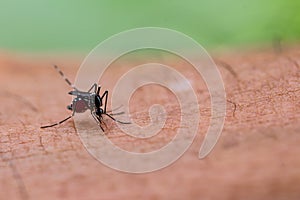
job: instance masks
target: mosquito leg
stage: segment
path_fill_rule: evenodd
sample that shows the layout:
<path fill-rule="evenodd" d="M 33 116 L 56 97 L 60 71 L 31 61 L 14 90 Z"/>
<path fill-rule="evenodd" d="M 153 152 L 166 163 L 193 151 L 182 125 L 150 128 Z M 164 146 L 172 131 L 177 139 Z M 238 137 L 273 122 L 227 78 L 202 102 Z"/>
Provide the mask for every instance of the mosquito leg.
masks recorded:
<path fill-rule="evenodd" d="M 108 95 L 108 91 L 106 90 L 103 94 L 101 98 L 102 99 L 103 99 L 105 95 L 104 111 L 104 113 L 106 113 L 107 101 Z"/>
<path fill-rule="evenodd" d="M 106 113 L 102 113 L 104 114 L 111 118 L 113 120 L 119 123 L 124 124 L 132 124 L 129 122 L 123 122 L 115 119 L 115 118 L 108 114 Z"/>
<path fill-rule="evenodd" d="M 96 93 L 96 89 L 95 87 L 95 92 L 98 96 L 99 95 L 101 87 L 98 86 L 97 92 Z"/>
<path fill-rule="evenodd" d="M 97 114 L 96 116 L 99 121 L 101 129 L 104 131 L 101 125 L 104 125 L 107 130 L 108 128 L 105 122 L 102 120 L 102 116 L 99 117 Z"/>
<path fill-rule="evenodd" d="M 66 121 L 71 118 L 75 115 L 76 107 L 76 103 L 75 101 L 73 108 L 73 110 L 72 115 L 71 115 L 65 119 L 61 121 L 54 124 L 40 127 L 41 128 L 46 128 L 55 126 L 60 124 Z"/>
<path fill-rule="evenodd" d="M 71 118 L 72 118 L 72 115 L 68 117 L 63 120 L 61 120 L 61 121 L 51 125 L 42 126 L 39 128 L 47 128 L 55 126 L 61 124 Z"/>
<path fill-rule="evenodd" d="M 118 110 L 124 106 L 122 105 L 118 106 L 118 107 L 111 110 L 107 111 L 107 113 L 111 113 L 112 112 Z"/>
<path fill-rule="evenodd" d="M 113 113 L 107 112 L 112 116 L 117 115 L 121 115 L 125 113 L 126 112 Z"/>
<path fill-rule="evenodd" d="M 91 90 L 92 92 L 93 87 L 95 92 L 96 92 L 97 86 L 97 85 L 95 82 L 90 89 L 88 91 L 89 94 Z"/>
<path fill-rule="evenodd" d="M 94 113 L 96 112 L 91 112 L 91 114 L 96 122 L 97 122 L 98 126 L 100 127 L 103 132 L 104 132 L 104 130 L 102 126 L 101 125 L 102 120 Z"/>
<path fill-rule="evenodd" d="M 100 122 L 99 121 L 94 112 L 91 112 L 91 116 L 92 115 L 94 119 L 97 123 L 99 125 Z"/>
<path fill-rule="evenodd" d="M 100 122 L 99 126 L 103 132 L 105 132 L 102 126 L 101 127 L 101 123 Z"/>
<path fill-rule="evenodd" d="M 105 122 L 101 120 L 100 123 L 104 125 L 107 130 L 108 128 Z"/>

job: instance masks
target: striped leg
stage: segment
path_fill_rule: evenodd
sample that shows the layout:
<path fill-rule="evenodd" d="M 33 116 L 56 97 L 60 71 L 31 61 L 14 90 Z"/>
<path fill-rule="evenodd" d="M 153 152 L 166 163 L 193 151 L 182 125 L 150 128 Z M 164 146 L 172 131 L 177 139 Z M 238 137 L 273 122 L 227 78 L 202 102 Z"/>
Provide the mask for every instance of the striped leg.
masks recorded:
<path fill-rule="evenodd" d="M 42 126 L 39 128 L 43 128 L 42 129 L 51 127 L 61 124 L 66 121 L 72 117 L 72 115 L 59 122 L 55 123 L 51 125 Z"/>

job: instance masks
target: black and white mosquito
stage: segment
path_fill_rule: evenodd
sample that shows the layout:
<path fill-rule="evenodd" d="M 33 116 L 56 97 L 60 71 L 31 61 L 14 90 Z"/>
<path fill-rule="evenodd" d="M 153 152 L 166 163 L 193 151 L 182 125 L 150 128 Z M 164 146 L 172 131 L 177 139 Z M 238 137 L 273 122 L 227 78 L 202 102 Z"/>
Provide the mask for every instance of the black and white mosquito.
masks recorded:
<path fill-rule="evenodd" d="M 76 113 L 82 113 L 88 110 L 90 110 L 91 114 L 95 120 L 102 130 L 103 131 L 104 131 L 103 127 L 100 125 L 104 125 L 106 126 L 104 122 L 103 121 L 103 115 L 105 115 L 117 122 L 123 124 L 130 124 L 130 122 L 122 122 L 118 120 L 117 120 L 111 115 L 123 114 L 124 112 L 112 114 L 108 114 L 107 109 L 106 111 L 107 103 L 108 93 L 107 89 L 100 97 L 100 89 L 102 88 L 95 83 L 92 86 L 88 91 L 81 91 L 76 88 L 56 65 L 54 65 L 54 67 L 66 82 L 67 84 L 73 88 L 74 89 L 67 94 L 69 94 L 75 96 L 75 98 L 73 99 L 71 104 L 67 106 L 67 109 L 71 110 L 72 114 L 59 122 L 50 125 L 42 126 L 40 127 L 43 128 L 47 128 L 55 126 L 61 124 L 66 121 L 73 117 Z M 103 104 L 103 99 L 104 101 L 104 105 Z M 102 106 L 103 106 L 105 107 L 103 109 Z"/>

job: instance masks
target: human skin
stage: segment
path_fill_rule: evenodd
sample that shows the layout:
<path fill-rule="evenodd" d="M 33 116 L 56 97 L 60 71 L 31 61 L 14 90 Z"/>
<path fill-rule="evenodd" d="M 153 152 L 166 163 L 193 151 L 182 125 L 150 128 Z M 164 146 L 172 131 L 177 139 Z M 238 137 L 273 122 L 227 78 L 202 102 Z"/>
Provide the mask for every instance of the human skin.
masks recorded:
<path fill-rule="evenodd" d="M 154 172 L 143 174 L 132 174 L 116 171 L 105 166 L 91 156 L 84 147 L 77 133 L 72 119 L 59 126 L 47 129 L 40 129 L 41 125 L 56 122 L 71 114 L 65 109 L 72 99 L 66 94 L 71 90 L 51 67 L 53 62 L 62 68 L 72 82 L 84 56 L 74 56 L 64 55 L 58 56 L 26 55 L 1 53 L 0 62 L 0 133 L 0 199 L 149 199 L 300 199 L 300 127 L 299 123 L 300 109 L 300 82 L 300 47 L 285 47 L 281 52 L 275 52 L 271 49 L 244 51 L 233 51 L 226 53 L 218 53 L 213 56 L 222 76 L 227 96 L 227 108 L 226 119 L 221 137 L 211 153 L 202 160 L 198 160 L 198 152 L 209 124 L 210 111 L 209 94 L 206 90 L 204 82 L 198 82 L 199 77 L 195 75 L 193 70 L 186 70 L 184 62 L 167 61 L 162 58 L 162 62 L 172 64 L 179 70 L 184 68 L 183 73 L 192 80 L 199 99 L 201 118 L 198 133 L 192 145 L 183 156 L 170 166 Z M 149 89 L 145 88 L 134 94 L 130 103 L 131 114 L 135 122 L 142 125 L 149 123 L 148 108 L 152 103 L 166 103 L 170 121 L 166 125 L 161 134 L 152 140 L 141 141 L 127 137 L 118 137 L 116 124 L 105 117 L 106 129 L 106 136 L 119 146 L 128 150 L 142 152 L 161 147 L 175 135 L 179 124 L 178 119 L 181 113 L 173 112 L 178 103 L 173 95 L 156 87 L 151 89 L 152 93 L 167 93 L 158 97 L 148 96 L 147 101 L 143 100 Z M 108 73 L 105 80 L 99 81 L 109 90 L 117 79 Z M 119 68 L 111 67 L 114 74 L 121 73 Z M 131 63 L 124 64 L 124 70 Z"/>

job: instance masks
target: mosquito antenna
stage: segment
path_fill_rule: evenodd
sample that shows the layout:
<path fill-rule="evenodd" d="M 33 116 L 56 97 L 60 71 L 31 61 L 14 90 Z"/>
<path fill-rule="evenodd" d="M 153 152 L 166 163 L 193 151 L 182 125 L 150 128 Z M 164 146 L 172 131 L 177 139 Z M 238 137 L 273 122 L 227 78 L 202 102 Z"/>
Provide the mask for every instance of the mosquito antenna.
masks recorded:
<path fill-rule="evenodd" d="M 73 88 L 74 88 L 73 84 L 71 82 L 64 74 L 58 67 L 57 65 L 53 65 L 53 66 L 61 76 L 66 82 L 67 84 Z"/>
<path fill-rule="evenodd" d="M 72 117 L 72 115 L 59 122 L 55 123 L 51 125 L 42 126 L 39 128 L 47 128 L 55 126 L 61 124 L 66 121 Z"/>

